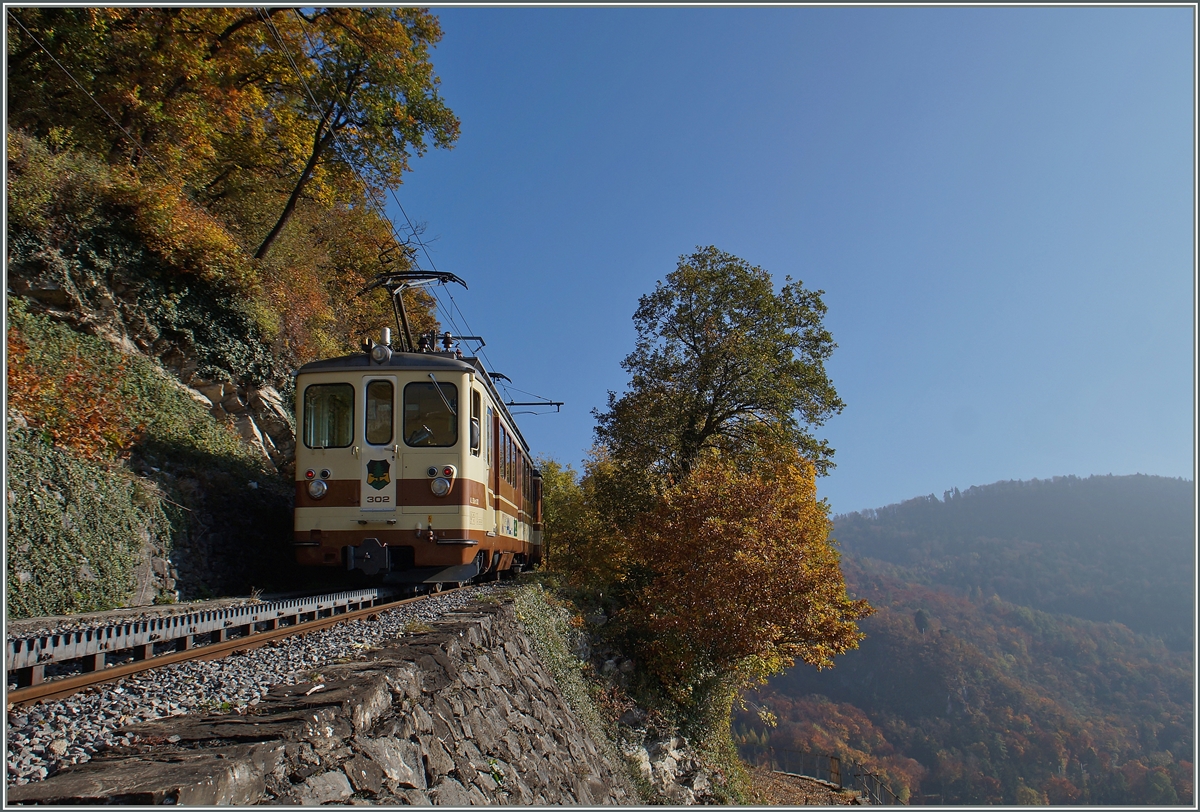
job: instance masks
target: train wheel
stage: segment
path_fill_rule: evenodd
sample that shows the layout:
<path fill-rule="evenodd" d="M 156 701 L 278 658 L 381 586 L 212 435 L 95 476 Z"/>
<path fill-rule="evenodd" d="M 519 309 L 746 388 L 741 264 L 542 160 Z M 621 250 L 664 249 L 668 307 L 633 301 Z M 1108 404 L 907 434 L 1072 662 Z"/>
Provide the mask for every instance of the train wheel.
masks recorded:
<path fill-rule="evenodd" d="M 444 586 L 442 582 L 434 582 L 430 589 L 432 593 L 439 593 L 443 591 Z"/>

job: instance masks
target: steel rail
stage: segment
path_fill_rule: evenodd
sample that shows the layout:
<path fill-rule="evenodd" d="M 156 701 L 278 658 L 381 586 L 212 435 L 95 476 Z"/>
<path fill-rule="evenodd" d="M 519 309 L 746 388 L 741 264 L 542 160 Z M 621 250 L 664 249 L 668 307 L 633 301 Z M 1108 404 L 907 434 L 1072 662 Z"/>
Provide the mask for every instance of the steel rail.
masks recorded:
<path fill-rule="evenodd" d="M 18 688 L 41 682 L 41 670 L 51 663 L 82 661 L 84 671 L 103 669 L 106 655 L 133 649 L 135 659 L 149 658 L 154 646 L 211 634 L 211 642 L 220 642 L 229 628 L 245 628 L 279 618 L 310 615 L 316 617 L 378 603 L 395 595 L 377 588 L 313 595 L 222 607 L 203 605 L 182 612 L 172 611 L 127 619 L 116 619 L 58 631 L 39 631 L 12 634 L 5 642 L 5 667 L 7 672 L 16 672 Z M 71 618 L 54 619 L 69 625 Z M 191 647 L 183 644 L 180 650 Z"/>
<path fill-rule="evenodd" d="M 342 622 L 368 617 L 408 604 L 427 599 L 427 594 L 300 622 L 296 622 L 262 631 L 254 630 L 253 624 L 248 634 L 199 647 L 160 655 L 153 657 L 7 691 L 6 701 L 17 706 L 49 699 L 56 699 L 71 695 L 85 688 L 111 681 L 133 674 L 191 660 L 214 659 L 251 650 L 278 639 L 324 629 Z"/>

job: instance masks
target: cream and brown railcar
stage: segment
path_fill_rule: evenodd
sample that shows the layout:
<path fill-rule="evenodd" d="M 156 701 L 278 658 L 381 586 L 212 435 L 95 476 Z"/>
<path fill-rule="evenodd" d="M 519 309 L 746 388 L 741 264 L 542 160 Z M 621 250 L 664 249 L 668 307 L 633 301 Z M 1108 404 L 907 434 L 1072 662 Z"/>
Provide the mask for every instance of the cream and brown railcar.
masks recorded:
<path fill-rule="evenodd" d="M 299 564 L 356 571 L 388 582 L 439 585 L 536 565 L 541 559 L 541 478 L 532 465 L 528 447 L 480 360 L 445 352 L 392 352 L 385 332 L 383 345 L 370 342 L 363 353 L 307 364 L 296 373 L 297 439 L 294 544 Z"/>

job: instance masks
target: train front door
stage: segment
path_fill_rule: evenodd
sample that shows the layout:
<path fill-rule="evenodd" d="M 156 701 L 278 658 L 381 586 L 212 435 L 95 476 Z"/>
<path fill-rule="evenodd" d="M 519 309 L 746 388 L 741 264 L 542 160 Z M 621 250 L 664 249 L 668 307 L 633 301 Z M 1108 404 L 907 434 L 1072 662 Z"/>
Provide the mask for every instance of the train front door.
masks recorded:
<path fill-rule="evenodd" d="M 397 503 L 396 481 L 400 473 L 398 446 L 395 436 L 395 400 L 397 389 L 395 377 L 369 379 L 365 381 L 365 412 L 363 441 L 360 509 L 364 512 L 376 512 L 395 511 Z"/>

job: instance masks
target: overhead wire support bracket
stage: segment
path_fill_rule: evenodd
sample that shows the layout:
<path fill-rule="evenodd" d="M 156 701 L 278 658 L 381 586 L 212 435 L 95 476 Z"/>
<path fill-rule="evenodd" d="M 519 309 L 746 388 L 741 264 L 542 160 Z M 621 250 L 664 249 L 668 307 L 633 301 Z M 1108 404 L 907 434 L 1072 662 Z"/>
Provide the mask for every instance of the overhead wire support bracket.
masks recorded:
<path fill-rule="evenodd" d="M 544 401 L 522 402 L 510 401 L 505 403 L 506 406 L 554 406 L 556 410 L 556 413 L 560 413 L 562 404 L 563 406 L 566 402 Z"/>
<path fill-rule="evenodd" d="M 391 293 L 395 290 L 411 287 L 416 287 L 428 284 L 454 282 L 467 288 L 466 283 L 454 274 L 446 271 L 432 271 L 417 270 L 413 271 L 391 271 L 379 273 L 358 292 L 355 296 L 361 295 L 382 286 Z"/>

